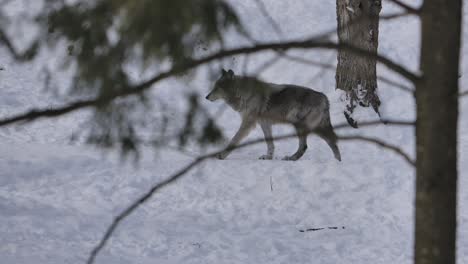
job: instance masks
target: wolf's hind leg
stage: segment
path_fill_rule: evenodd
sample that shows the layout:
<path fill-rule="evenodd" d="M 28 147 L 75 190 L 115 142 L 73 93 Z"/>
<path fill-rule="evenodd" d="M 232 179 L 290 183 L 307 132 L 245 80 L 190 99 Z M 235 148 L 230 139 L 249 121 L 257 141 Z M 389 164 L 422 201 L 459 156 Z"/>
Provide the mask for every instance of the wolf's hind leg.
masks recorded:
<path fill-rule="evenodd" d="M 299 146 L 297 151 L 293 155 L 284 157 L 283 160 L 290 160 L 295 161 L 299 159 L 303 156 L 307 149 L 307 136 L 308 134 L 307 129 L 299 125 L 295 125 L 296 131 L 299 141 Z"/>
<path fill-rule="evenodd" d="M 337 145 L 337 137 L 333 130 L 333 129 L 330 124 L 330 126 L 324 129 L 318 129 L 317 132 L 318 136 L 324 140 L 328 145 L 331 149 L 333 153 L 335 158 L 339 161 L 341 161 L 341 156 L 340 151 Z"/>
<path fill-rule="evenodd" d="M 264 136 L 267 146 L 267 154 L 265 155 L 260 156 L 259 159 L 266 160 L 271 160 L 273 157 L 274 153 L 274 149 L 275 149 L 273 140 L 272 135 L 272 126 L 270 123 L 266 122 L 261 122 L 260 125 L 264 134 Z"/>

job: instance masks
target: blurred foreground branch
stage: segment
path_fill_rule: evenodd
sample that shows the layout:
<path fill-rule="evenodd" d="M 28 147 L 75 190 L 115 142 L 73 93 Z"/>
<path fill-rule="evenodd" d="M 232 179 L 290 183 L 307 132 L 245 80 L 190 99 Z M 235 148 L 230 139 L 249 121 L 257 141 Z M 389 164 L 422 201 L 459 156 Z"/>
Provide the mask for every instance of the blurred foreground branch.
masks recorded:
<path fill-rule="evenodd" d="M 30 45 L 30 47 L 25 50 L 26 51 L 20 52 L 18 51 L 10 40 L 5 33 L 1 27 L 0 29 L 0 44 L 4 43 L 3 44 L 17 61 L 22 62 L 28 61 L 33 59 L 37 53 L 37 52 L 39 48 L 39 42 L 37 42 L 37 41 Z"/>

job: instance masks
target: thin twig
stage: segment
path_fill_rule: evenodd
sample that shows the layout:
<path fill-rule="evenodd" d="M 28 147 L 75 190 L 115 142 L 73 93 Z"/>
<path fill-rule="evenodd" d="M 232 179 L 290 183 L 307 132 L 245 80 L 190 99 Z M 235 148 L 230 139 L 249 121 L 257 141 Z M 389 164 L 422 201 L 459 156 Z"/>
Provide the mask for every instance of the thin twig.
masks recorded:
<path fill-rule="evenodd" d="M 373 143 L 386 149 L 392 150 L 393 151 L 398 154 L 405 159 L 408 163 L 414 167 L 416 166 L 416 162 L 412 160 L 408 154 L 407 154 L 398 147 L 387 143 L 381 140 L 376 138 L 372 138 L 361 136 L 338 136 L 338 140 L 341 141 L 350 141 L 348 140 L 357 141 L 363 141 Z"/>
<path fill-rule="evenodd" d="M 327 229 L 332 230 L 345 229 L 345 226 L 339 227 L 333 226 L 331 227 L 326 227 L 312 228 L 304 229 L 300 229 L 299 232 L 312 232 L 319 231 Z"/>
<path fill-rule="evenodd" d="M 335 66 L 331 64 L 324 63 L 315 61 L 302 57 L 300 57 L 288 54 L 285 52 L 277 52 L 280 56 L 288 60 L 304 64 L 308 65 L 321 67 L 327 69 L 335 69 Z"/>
<path fill-rule="evenodd" d="M 390 1 L 402 8 L 407 12 L 413 14 L 419 15 L 421 12 L 421 8 L 416 8 L 412 7 L 409 5 L 405 3 L 404 3 L 400 0 L 388 0 Z"/>
<path fill-rule="evenodd" d="M 397 18 L 405 17 L 411 15 L 411 13 L 406 12 L 404 13 L 400 13 L 390 14 L 382 15 L 378 18 L 381 20 L 393 20 Z"/>
<path fill-rule="evenodd" d="M 397 82 L 391 80 L 382 76 L 377 76 L 377 79 L 383 82 L 384 83 L 391 85 L 391 87 L 399 88 L 400 90 L 414 94 L 415 90 L 409 87 Z"/>
<path fill-rule="evenodd" d="M 272 193 L 273 191 L 273 182 L 271 174 L 270 176 L 270 189 Z"/>
<path fill-rule="evenodd" d="M 277 55 L 268 60 L 264 63 L 258 67 L 253 71 L 255 77 L 259 75 L 265 71 L 269 68 L 276 64 L 281 58 L 281 56 Z"/>
<path fill-rule="evenodd" d="M 39 48 L 39 42 L 37 41 L 30 45 L 30 47 L 25 50 L 25 51 L 21 53 L 22 52 L 17 51 L 13 44 L 7 36 L 7 35 L 0 27 L 0 46 L 3 42 L 3 44 L 17 61 L 22 62 L 28 61 L 33 59 Z"/>
<path fill-rule="evenodd" d="M 263 15 L 265 16 L 274 30 L 278 36 L 279 38 L 283 38 L 283 33 L 280 26 L 279 25 L 271 15 L 268 11 L 265 5 L 262 0 L 254 0 L 254 1 Z"/>
<path fill-rule="evenodd" d="M 314 66 L 318 66 L 324 69 L 329 70 L 333 70 L 337 68 L 334 65 L 313 61 L 306 58 L 294 56 L 286 53 L 280 53 L 282 57 L 289 60 L 308 65 Z M 414 93 L 414 90 L 404 85 L 391 80 L 387 78 L 381 76 L 377 76 L 377 79 L 392 86 L 400 89 L 406 92 Z"/>
<path fill-rule="evenodd" d="M 403 121 L 399 120 L 383 119 L 379 120 L 367 121 L 360 123 L 360 128 L 367 127 L 381 124 L 383 123 L 387 125 L 397 126 L 410 127 L 415 126 L 416 123 L 413 121 Z M 348 123 L 346 122 L 344 123 L 338 124 L 333 126 L 334 130 L 345 129 L 350 128 Z"/>

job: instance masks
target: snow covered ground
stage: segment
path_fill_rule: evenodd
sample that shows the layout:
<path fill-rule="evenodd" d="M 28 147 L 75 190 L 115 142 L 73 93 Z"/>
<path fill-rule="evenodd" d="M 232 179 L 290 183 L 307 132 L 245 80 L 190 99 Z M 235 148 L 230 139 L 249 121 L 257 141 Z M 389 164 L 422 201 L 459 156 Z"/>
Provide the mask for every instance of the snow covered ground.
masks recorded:
<path fill-rule="evenodd" d="M 337 162 L 326 145 L 316 137 L 309 136 L 309 151 L 299 162 L 260 161 L 256 158 L 265 152 L 266 146 L 259 145 L 236 151 L 226 161 L 212 160 L 193 170 L 181 181 L 163 190 L 124 222 L 98 258 L 97 263 L 353 263 L 367 264 L 411 263 L 413 239 L 414 170 L 395 154 L 366 143 L 354 142 L 340 142 L 343 162 Z M 150 149 L 145 150 L 138 167 L 122 162 L 114 152 L 106 153 L 78 143 L 69 143 L 70 136 L 78 131 L 86 113 L 77 113 L 55 120 L 43 120 L 27 126 L 16 126 L 0 129 L 0 263 L 83 263 L 114 216 L 141 193 L 192 160 L 191 154 L 165 149 L 155 153 Z M 32 65 L 15 65 L 0 47 L 0 65 L 6 69 L 0 72 L 0 118 L 20 112 L 31 106 L 47 106 L 57 101 L 54 97 L 40 89 L 40 66 L 53 60 L 43 55 Z M 325 31 L 336 26 L 334 1 L 271 1 L 264 1 L 288 37 L 299 37 Z M 334 87 L 334 73 L 287 61 L 282 61 L 262 74 L 262 78 L 272 82 L 305 85 L 326 93 L 331 100 L 333 124 L 345 122 Z M 381 24 L 380 52 L 412 69 L 417 70 L 419 53 L 418 22 L 413 18 Z M 468 97 L 461 101 L 460 129 L 458 263 L 468 263 L 468 193 L 464 187 L 468 185 Z M 413 96 L 380 83 L 380 92 L 386 117 L 406 120 L 415 119 Z M 414 157 L 414 129 L 379 125 L 373 128 L 359 129 L 358 133 L 376 136 L 398 145 Z M 258 39 L 267 40 L 276 38 L 267 21 L 249 8 L 255 1 L 242 1 L 237 7 L 249 21 L 248 26 Z M 218 120 L 230 137 L 240 123 L 237 115 L 228 109 Z M 334 52 L 297 52 L 303 56 L 324 62 L 335 63 Z M 177 103 L 177 96 L 171 94 L 174 82 L 163 82 L 157 90 L 169 103 Z M 296 139 L 278 143 L 276 156 L 281 157 L 296 150 Z M 209 84 L 201 73 L 192 85 L 202 94 L 208 91 Z M 462 66 L 461 87 L 468 89 L 467 59 Z M 250 71 L 263 63 L 265 54 L 251 58 Z M 226 60 L 226 65 L 241 72 L 243 63 Z M 383 67 L 379 67 L 379 74 L 402 81 Z M 339 227 L 313 232 L 298 232 L 304 228 Z M 277 127 L 274 132 L 278 135 L 291 130 L 286 127 Z M 370 119 L 375 118 L 372 113 L 363 111 L 360 116 Z M 396 10 L 384 1 L 384 12 Z M 259 138 L 261 134 L 258 128 L 249 138 Z M 179 82 L 178 92 L 183 93 L 188 90 Z M 206 104 L 214 112 L 220 105 Z M 339 134 L 356 133 L 348 128 Z M 463 55 L 468 54 L 468 46 L 463 45 Z M 468 40 L 467 22 L 463 39 Z M 234 38 L 229 43 L 234 46 L 239 39 Z M 19 3 L 15 8 L 24 8 Z"/>

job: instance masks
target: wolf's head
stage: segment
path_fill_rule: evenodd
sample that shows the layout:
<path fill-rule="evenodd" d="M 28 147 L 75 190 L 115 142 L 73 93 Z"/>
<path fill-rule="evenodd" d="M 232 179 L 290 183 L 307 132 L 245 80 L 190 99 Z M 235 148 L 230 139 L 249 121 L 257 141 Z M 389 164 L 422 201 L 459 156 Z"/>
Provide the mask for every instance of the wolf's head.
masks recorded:
<path fill-rule="evenodd" d="M 233 71 L 231 70 L 225 71 L 227 70 L 222 69 L 222 74 L 220 78 L 216 81 L 213 88 L 210 93 L 206 96 L 206 99 L 211 101 L 215 101 L 219 99 L 224 99 L 228 96 L 229 92 L 232 88 L 234 82 L 233 81 L 235 76 Z"/>

